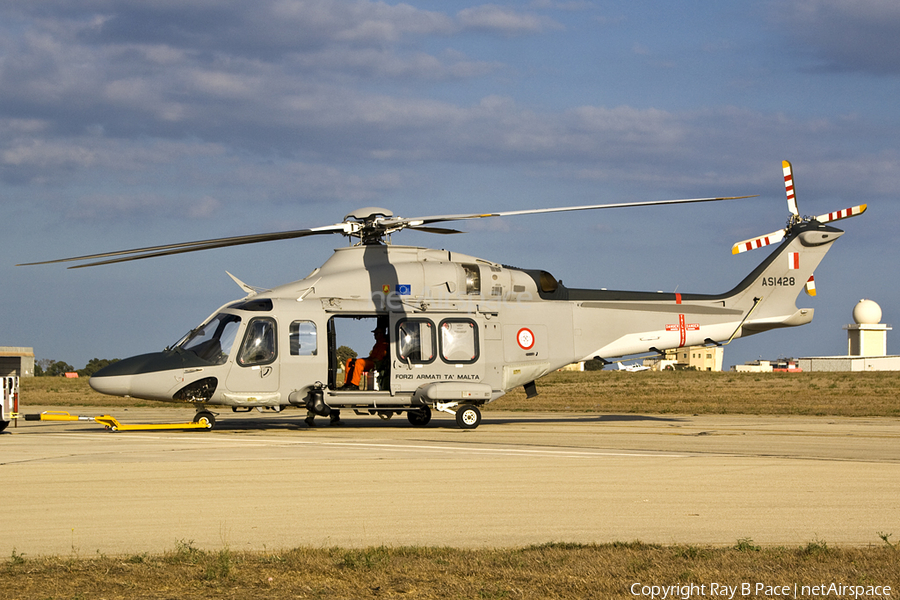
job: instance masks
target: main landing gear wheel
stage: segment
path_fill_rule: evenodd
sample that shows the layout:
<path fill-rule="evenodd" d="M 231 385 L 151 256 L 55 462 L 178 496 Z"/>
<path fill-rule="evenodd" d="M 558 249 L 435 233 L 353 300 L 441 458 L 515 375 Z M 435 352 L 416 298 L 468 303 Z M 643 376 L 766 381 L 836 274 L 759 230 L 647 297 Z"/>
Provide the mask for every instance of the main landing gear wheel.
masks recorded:
<path fill-rule="evenodd" d="M 198 423 L 204 423 L 207 425 L 207 429 L 213 429 L 215 425 L 215 419 L 214 415 L 209 411 L 203 410 L 196 413 L 193 422 Z"/>
<path fill-rule="evenodd" d="M 456 422 L 461 429 L 474 429 L 480 424 L 481 418 L 480 410 L 476 406 L 467 404 L 459 408 L 456 413 Z"/>
<path fill-rule="evenodd" d="M 426 406 L 418 409 L 408 411 L 407 416 L 409 421 L 413 426 L 422 427 L 428 424 L 431 420 L 432 414 L 430 407 Z"/>

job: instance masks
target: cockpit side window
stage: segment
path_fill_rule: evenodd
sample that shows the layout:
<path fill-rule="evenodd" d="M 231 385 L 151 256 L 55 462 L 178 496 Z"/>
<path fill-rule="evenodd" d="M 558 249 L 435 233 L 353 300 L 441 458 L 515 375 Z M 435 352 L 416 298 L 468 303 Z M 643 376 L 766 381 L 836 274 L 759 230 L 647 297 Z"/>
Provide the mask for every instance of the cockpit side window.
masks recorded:
<path fill-rule="evenodd" d="M 315 323 L 311 321 L 293 321 L 290 326 L 289 336 L 290 340 L 290 354 L 297 356 L 312 356 L 317 355 L 317 331 Z"/>
<path fill-rule="evenodd" d="M 212 318 L 209 322 L 188 334 L 180 345 L 181 350 L 192 352 L 202 359 L 214 364 L 224 364 L 227 360 L 237 335 L 241 320 L 240 316 L 222 313 Z"/>
<path fill-rule="evenodd" d="M 237 359 L 238 364 L 242 366 L 252 366 L 272 363 L 277 358 L 276 333 L 276 325 L 274 319 L 268 318 L 254 318 L 248 324 Z"/>

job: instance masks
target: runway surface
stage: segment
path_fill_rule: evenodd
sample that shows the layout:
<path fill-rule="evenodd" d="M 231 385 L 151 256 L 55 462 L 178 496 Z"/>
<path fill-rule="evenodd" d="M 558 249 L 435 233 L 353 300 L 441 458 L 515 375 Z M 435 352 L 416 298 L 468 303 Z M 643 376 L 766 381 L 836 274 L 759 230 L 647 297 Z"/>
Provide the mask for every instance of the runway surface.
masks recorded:
<path fill-rule="evenodd" d="M 277 415 L 221 413 L 214 431 L 110 432 L 93 423 L 21 422 L 0 435 L 3 519 L 0 554 L 63 555 L 125 554 L 168 551 L 185 542 L 202 549 L 273 550 L 302 546 L 404 546 L 506 547 L 553 542 L 601 543 L 614 541 L 730 545 L 745 537 L 763 545 L 804 545 L 813 540 L 835 545 L 881 544 L 878 532 L 900 534 L 900 419 L 748 416 L 660 416 L 486 412 L 480 428 L 460 431 L 451 415 L 437 414 L 427 428 L 412 428 L 402 415 L 389 421 L 346 414 L 343 426 L 307 428 L 300 410 Z M 109 411 L 123 423 L 189 421 L 194 411 L 166 407 Z"/>

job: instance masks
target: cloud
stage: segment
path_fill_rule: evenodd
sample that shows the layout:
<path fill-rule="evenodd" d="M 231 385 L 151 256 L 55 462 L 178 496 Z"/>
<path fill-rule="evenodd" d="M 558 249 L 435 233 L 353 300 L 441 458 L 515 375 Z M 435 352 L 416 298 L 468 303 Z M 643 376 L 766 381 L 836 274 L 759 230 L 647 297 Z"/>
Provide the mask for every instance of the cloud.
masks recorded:
<path fill-rule="evenodd" d="M 90 168 L 96 163 L 97 157 L 95 152 L 91 149 L 62 143 L 50 142 L 43 140 L 35 139 L 8 146 L 0 152 L 0 164 L 9 167 L 24 168 L 29 166 L 42 169 L 53 168 Z"/>
<path fill-rule="evenodd" d="M 221 158 L 225 151 L 221 145 L 193 141 L 141 140 L 112 139 L 100 136 L 61 137 L 31 135 L 0 139 L 0 173 L 8 174 L 16 173 L 18 182 L 37 181 L 47 184 L 62 184 L 71 180 L 76 172 L 88 177 L 101 172 L 114 172 L 123 177 L 131 177 L 163 166 L 183 164 L 187 162 L 207 160 L 211 157 Z M 8 129 L 0 120 L 0 132 Z"/>
<path fill-rule="evenodd" d="M 895 76 L 900 74 L 900 46 L 897 42 L 900 37 L 900 4 L 893 0 L 859 0 L 852 2 L 841 0 L 794 0 L 789 2 L 774 2 L 771 7 L 771 19 L 779 25 L 787 39 L 797 41 L 800 50 L 813 56 L 819 64 L 819 68 L 832 71 L 860 72 Z"/>
<path fill-rule="evenodd" d="M 181 205 L 189 217 L 195 219 L 205 219 L 214 216 L 222 206 L 221 202 L 215 198 L 210 196 L 205 196 L 194 201 L 184 202 Z"/>
<path fill-rule="evenodd" d="M 33 7 L 16 7 L 17 12 L 37 18 L 50 14 L 58 30 L 76 34 L 83 43 L 99 45 L 119 44 L 177 48 L 195 51 L 235 53 L 270 60 L 285 53 L 318 51 L 329 46 L 340 44 L 362 48 L 398 44 L 427 36 L 451 36 L 463 30 L 476 30 L 485 34 L 513 35 L 535 33 L 559 26 L 552 19 L 507 7 L 488 4 L 464 9 L 454 16 L 409 5 L 367 1 L 335 2 L 328 0 L 262 0 L 250 4 L 236 0 L 182 2 L 129 0 L 97 0 L 87 5 L 50 0 Z"/>
<path fill-rule="evenodd" d="M 547 9 L 576 12 L 588 10 L 593 8 L 593 3 L 586 0 L 556 1 L 558 0 L 532 0 L 528 5 L 534 9 Z"/>
<path fill-rule="evenodd" d="M 548 18 L 532 14 L 522 13 L 509 8 L 495 5 L 483 5 L 461 10 L 457 15 L 458 20 L 464 29 L 500 32 L 509 35 L 517 35 L 540 32 L 548 28 L 560 28 L 561 26 Z"/>
<path fill-rule="evenodd" d="M 486 3 L 451 15 L 385 3 L 267 0 L 251 7 L 242 2 L 94 1 L 88 5 L 48 1 L 15 5 L 16 19 L 0 21 L 0 140 L 0 179 L 10 184 L 75 187 L 87 214 L 140 214 L 156 202 L 182 201 L 175 188 L 189 188 L 198 201 L 186 212 L 201 219 L 234 206 L 326 202 L 376 203 L 418 181 L 413 172 L 437 165 L 449 171 L 461 166 L 497 167 L 555 180 L 642 184 L 679 190 L 716 181 L 736 186 L 768 180 L 770 163 L 780 161 L 784 146 L 803 148 L 808 164 L 835 159 L 815 149 L 843 146 L 865 128 L 872 149 L 861 149 L 853 160 L 863 161 L 894 141 L 895 129 L 868 125 L 864 119 L 842 117 L 789 118 L 780 113 L 724 106 L 692 111 L 596 102 L 557 108 L 495 92 L 506 87 L 484 86 L 489 91 L 441 93 L 441 86 L 512 72 L 508 65 L 467 55 L 452 44 L 454 35 L 538 35 L 559 25 L 529 12 Z M 871 170 L 871 188 L 884 193 L 894 185 L 892 156 L 878 156 L 882 168 Z M 790 5 L 795 21 L 802 7 L 816 14 L 839 15 L 839 4 L 811 0 Z M 121 199 L 122 212 L 104 209 Z M 101 188 L 89 195 L 81 189 L 91 184 Z M 851 185 L 838 179 L 835 190 Z M 654 164 L 652 172 L 634 165 Z"/>
<path fill-rule="evenodd" d="M 249 139 L 241 126 L 258 126 L 248 114 L 270 122 L 271 128 L 263 123 L 259 131 L 280 130 L 289 116 L 279 112 L 290 106 L 329 105 L 365 86 L 382 86 L 387 79 L 403 85 L 479 78 L 504 68 L 499 62 L 473 59 L 450 48 L 434 53 L 415 47 L 423 36 L 448 36 L 465 28 L 456 18 L 403 5 L 391 6 L 383 3 L 268 0 L 251 6 L 244 3 L 117 2 L 98 0 L 86 6 L 52 2 L 15 6 L 26 17 L 8 21 L 0 45 L 0 118 L 42 119 L 57 129 L 77 134 L 99 125 L 108 136 L 149 135 L 167 137 L 190 135 L 220 139 Z M 516 20 L 516 12 L 492 8 L 487 12 L 507 18 L 489 26 L 487 15 L 469 18 L 485 32 L 507 33 L 538 22 L 529 17 Z M 277 134 L 272 145 L 279 146 Z"/>

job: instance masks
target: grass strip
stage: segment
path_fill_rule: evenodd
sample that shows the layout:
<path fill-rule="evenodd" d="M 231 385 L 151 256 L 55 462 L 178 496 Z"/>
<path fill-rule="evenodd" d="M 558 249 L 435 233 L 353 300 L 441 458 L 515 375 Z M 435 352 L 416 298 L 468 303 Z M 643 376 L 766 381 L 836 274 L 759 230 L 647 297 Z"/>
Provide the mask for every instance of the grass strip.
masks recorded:
<path fill-rule="evenodd" d="M 486 405 L 485 410 L 663 414 L 747 414 L 867 417 L 900 417 L 900 372 L 810 373 L 746 373 L 679 371 L 626 373 L 614 371 L 555 372 L 537 381 L 538 396 L 529 400 L 521 388 L 515 389 L 497 401 Z M 157 407 L 166 405 L 158 402 L 108 396 L 93 392 L 86 379 L 68 379 L 52 377 L 22 379 L 21 401 L 24 413 L 28 406 L 48 406 Z"/>
<path fill-rule="evenodd" d="M 684 597 L 688 586 L 695 585 L 689 597 L 720 597 L 727 587 L 750 585 L 756 598 L 785 596 L 779 592 L 766 594 L 767 588 L 787 586 L 800 597 L 828 597 L 826 593 L 812 594 L 813 586 L 861 586 L 872 593 L 865 597 L 896 597 L 900 590 L 900 550 L 884 535 L 885 544 L 864 548 L 833 548 L 818 540 L 796 548 L 760 548 L 745 538 L 729 548 L 649 545 L 638 542 L 595 545 L 551 544 L 511 549 L 470 550 L 426 547 L 314 548 L 299 548 L 278 552 L 249 553 L 230 550 L 202 551 L 183 541 L 172 551 L 159 555 L 33 558 L 14 553 L 0 569 L 0 598 L 32 599 L 237 598 L 246 599 L 315 598 L 345 599 L 377 598 L 435 599 L 440 598 L 512 598 L 533 599 L 564 598 L 647 598 L 653 586 L 669 587 L 670 596 Z M 876 595 L 878 588 L 891 587 L 889 594 Z M 847 593 L 830 597 L 853 597 Z"/>

